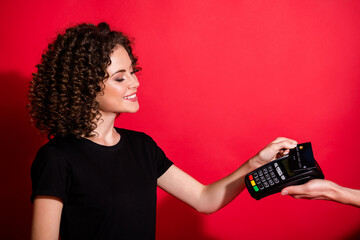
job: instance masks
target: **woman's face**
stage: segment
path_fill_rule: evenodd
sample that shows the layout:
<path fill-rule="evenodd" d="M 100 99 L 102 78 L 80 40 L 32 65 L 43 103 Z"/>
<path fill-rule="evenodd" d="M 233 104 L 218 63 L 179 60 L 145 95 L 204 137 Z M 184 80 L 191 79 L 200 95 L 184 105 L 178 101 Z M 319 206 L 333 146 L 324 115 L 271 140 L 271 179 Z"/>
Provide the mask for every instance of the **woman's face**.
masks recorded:
<path fill-rule="evenodd" d="M 99 111 L 103 116 L 122 113 L 127 112 L 133 113 L 138 111 L 139 105 L 136 93 L 139 86 L 139 82 L 135 74 L 132 64 L 132 62 L 126 50 L 122 46 L 118 46 L 113 52 L 110 57 L 111 63 L 107 69 L 108 75 L 109 73 L 109 78 L 104 81 L 104 85 L 103 94 L 101 93 L 96 97 L 96 101 L 99 103 Z"/>

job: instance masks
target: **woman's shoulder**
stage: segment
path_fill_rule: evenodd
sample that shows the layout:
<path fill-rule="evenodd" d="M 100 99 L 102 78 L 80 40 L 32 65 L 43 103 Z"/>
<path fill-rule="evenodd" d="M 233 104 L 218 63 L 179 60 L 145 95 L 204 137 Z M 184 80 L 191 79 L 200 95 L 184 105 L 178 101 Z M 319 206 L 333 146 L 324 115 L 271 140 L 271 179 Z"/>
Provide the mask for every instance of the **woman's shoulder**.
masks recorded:
<path fill-rule="evenodd" d="M 64 145 L 63 140 L 59 139 L 58 137 L 54 137 L 54 138 L 50 140 L 42 146 L 39 149 L 36 155 L 32 164 L 31 170 L 33 174 L 51 166 L 59 166 L 66 167 L 67 165 L 67 158 L 64 150 L 63 143 Z"/>
<path fill-rule="evenodd" d="M 55 136 L 55 137 L 51 139 L 46 143 L 39 148 L 37 155 L 64 155 L 65 150 L 74 144 L 73 143 L 75 137 L 71 136 L 64 136 L 66 137 L 60 136 Z"/>
<path fill-rule="evenodd" d="M 145 142 L 150 144 L 154 144 L 155 142 L 152 138 L 152 137 L 145 133 L 140 131 L 131 130 L 129 129 L 119 128 L 115 127 L 116 131 L 123 137 L 131 141 L 140 142 Z"/>
<path fill-rule="evenodd" d="M 122 128 L 115 127 L 115 129 L 121 136 L 121 134 L 133 137 L 150 138 L 152 138 L 149 135 L 143 132 L 139 131 L 133 130 Z"/>

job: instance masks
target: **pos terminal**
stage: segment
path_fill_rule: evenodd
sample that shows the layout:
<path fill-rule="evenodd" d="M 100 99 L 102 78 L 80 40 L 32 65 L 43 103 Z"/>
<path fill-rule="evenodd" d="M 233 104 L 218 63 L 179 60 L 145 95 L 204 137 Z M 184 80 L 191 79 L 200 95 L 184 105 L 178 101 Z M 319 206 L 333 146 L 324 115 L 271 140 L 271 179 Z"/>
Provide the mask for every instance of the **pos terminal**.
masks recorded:
<path fill-rule="evenodd" d="M 279 192 L 284 188 L 291 185 L 298 185 L 303 184 L 312 179 L 321 178 L 323 180 L 324 176 L 318 164 L 315 160 L 313 154 L 311 143 L 307 142 L 308 143 L 298 144 L 296 148 L 290 150 L 289 154 L 285 156 L 272 161 L 249 173 L 245 177 L 245 184 L 251 196 L 257 200 L 258 200 L 272 194 Z"/>

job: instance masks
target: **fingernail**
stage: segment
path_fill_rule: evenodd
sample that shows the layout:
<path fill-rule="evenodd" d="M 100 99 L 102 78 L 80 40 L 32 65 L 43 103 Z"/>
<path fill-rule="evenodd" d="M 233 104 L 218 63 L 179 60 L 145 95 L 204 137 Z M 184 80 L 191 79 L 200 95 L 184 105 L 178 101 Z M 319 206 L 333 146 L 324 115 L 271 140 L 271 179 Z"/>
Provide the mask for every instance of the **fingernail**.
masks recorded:
<path fill-rule="evenodd" d="M 282 192 L 282 195 L 288 195 L 288 191 L 286 190 Z"/>

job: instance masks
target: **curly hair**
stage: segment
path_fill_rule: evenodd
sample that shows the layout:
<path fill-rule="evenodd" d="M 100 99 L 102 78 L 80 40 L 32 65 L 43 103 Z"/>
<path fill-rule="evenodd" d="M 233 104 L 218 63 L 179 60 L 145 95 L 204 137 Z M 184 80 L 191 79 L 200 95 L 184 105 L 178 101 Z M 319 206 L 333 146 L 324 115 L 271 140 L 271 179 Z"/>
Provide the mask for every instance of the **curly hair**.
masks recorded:
<path fill-rule="evenodd" d="M 121 32 L 115 31 L 111 31 L 108 23 L 100 23 L 96 26 L 92 24 L 80 24 L 66 30 L 65 33 L 58 35 L 54 42 L 50 43 L 46 51 L 42 56 L 41 63 L 37 65 L 37 72 L 33 73 L 33 79 L 30 83 L 30 88 L 28 96 L 30 102 L 27 106 L 32 121 L 38 129 L 50 139 L 57 135 L 64 136 L 72 134 L 78 137 L 82 136 L 87 137 L 95 136 L 94 131 L 97 126 L 96 122 L 100 119 L 101 115 L 98 109 L 98 104 L 95 99 L 98 94 L 103 91 L 103 82 L 108 76 L 106 69 L 111 63 L 110 56 L 116 47 L 120 45 L 124 47 L 128 53 L 134 67 L 136 67 L 137 59 L 133 54 L 130 40 Z"/>

